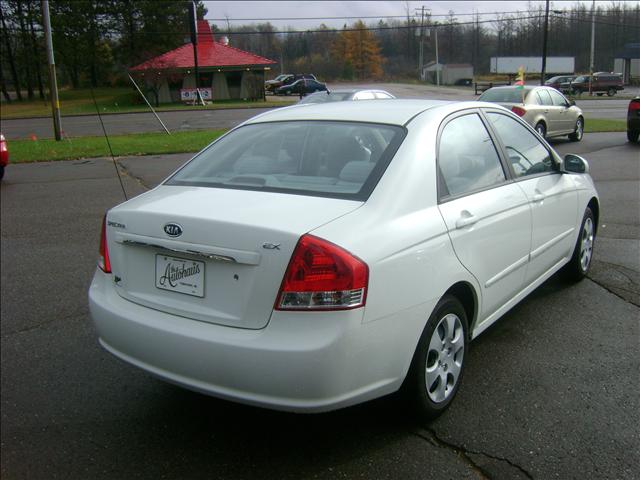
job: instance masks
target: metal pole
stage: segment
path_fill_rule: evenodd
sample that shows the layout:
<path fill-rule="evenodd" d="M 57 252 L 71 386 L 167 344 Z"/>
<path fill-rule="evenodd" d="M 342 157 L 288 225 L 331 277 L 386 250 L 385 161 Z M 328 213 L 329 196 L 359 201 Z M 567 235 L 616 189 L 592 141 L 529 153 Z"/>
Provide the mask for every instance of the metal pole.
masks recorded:
<path fill-rule="evenodd" d="M 423 80 L 422 79 L 423 73 L 423 66 L 424 66 L 423 62 L 424 40 L 424 12 L 425 8 L 424 5 L 421 8 L 421 22 L 420 31 L 419 66 L 419 79 Z"/>
<path fill-rule="evenodd" d="M 50 21 L 48 0 L 41 0 L 41 7 L 45 32 L 45 36 L 47 48 L 47 57 L 49 69 L 50 86 L 52 110 L 54 133 L 56 141 L 62 140 L 61 129 L 60 107 L 58 93 L 52 38 Z"/>
<path fill-rule="evenodd" d="M 543 39 L 542 60 L 541 77 L 540 81 L 540 85 L 544 85 L 546 68 L 547 54 L 548 29 L 549 11 L 549 0 L 546 0 L 545 14 L 544 25 Z"/>
<path fill-rule="evenodd" d="M 202 105 L 204 105 L 204 101 L 202 97 L 200 92 L 199 81 L 199 74 L 198 55 L 197 46 L 198 40 L 197 25 L 196 6 L 193 0 L 189 5 L 189 9 L 191 32 L 191 37 L 194 55 L 194 72 L 195 78 L 196 96 Z"/>
<path fill-rule="evenodd" d="M 436 74 L 437 84 L 439 87 L 440 83 L 440 67 L 439 63 L 438 42 L 438 30 L 437 26 L 434 28 L 435 32 L 435 45 L 436 67 Z"/>
<path fill-rule="evenodd" d="M 593 93 L 592 90 L 592 81 L 594 66 L 594 60 L 595 38 L 595 0 L 593 0 L 592 7 L 592 14 L 591 37 L 591 48 L 590 52 L 589 83 L 589 94 L 591 97 Z"/>
<path fill-rule="evenodd" d="M 169 131 L 165 125 L 159 117 L 156 112 L 153 108 L 148 100 L 130 74 L 128 74 L 129 78 L 143 98 L 153 113 L 168 135 L 171 135 L 170 131 Z"/>

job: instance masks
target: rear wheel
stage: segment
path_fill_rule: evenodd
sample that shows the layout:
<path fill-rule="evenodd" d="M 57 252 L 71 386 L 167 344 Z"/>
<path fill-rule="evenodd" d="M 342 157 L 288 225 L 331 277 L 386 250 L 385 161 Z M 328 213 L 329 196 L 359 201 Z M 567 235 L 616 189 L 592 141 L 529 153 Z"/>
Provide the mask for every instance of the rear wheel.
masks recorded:
<path fill-rule="evenodd" d="M 4 175 L 4 171 L 5 167 L 1 165 L 0 166 L 0 180 L 2 179 Z"/>
<path fill-rule="evenodd" d="M 616 93 L 616 89 L 614 88 L 610 88 L 609 90 L 608 88 L 607 95 L 611 97 L 615 95 Z"/>
<path fill-rule="evenodd" d="M 576 122 L 575 128 L 573 133 L 568 135 L 568 138 L 573 141 L 581 141 L 584 131 L 584 121 L 582 117 L 579 117 Z"/>
<path fill-rule="evenodd" d="M 461 381 L 468 349 L 468 323 L 465 310 L 459 300 L 451 295 L 445 295 L 438 303 L 427 323 L 420 338 L 410 369 L 403 386 L 404 393 L 419 415 L 426 419 L 432 419 L 438 416 L 449 406 L 456 394 Z"/>
<path fill-rule="evenodd" d="M 596 229 L 594 216 L 590 208 L 587 207 L 584 214 L 579 235 L 576 243 L 572 257 L 569 263 L 564 266 L 564 273 L 566 278 L 573 281 L 581 281 L 587 274 L 590 267 L 593 254 L 593 249 L 595 241 Z"/>
<path fill-rule="evenodd" d="M 542 138 L 546 138 L 546 127 L 544 123 L 542 122 L 538 122 L 540 123 L 536 124 L 535 129 L 540 135 Z"/>
<path fill-rule="evenodd" d="M 637 143 L 639 139 L 640 133 L 640 131 L 636 130 L 627 130 L 627 137 L 629 142 L 633 142 Z"/>

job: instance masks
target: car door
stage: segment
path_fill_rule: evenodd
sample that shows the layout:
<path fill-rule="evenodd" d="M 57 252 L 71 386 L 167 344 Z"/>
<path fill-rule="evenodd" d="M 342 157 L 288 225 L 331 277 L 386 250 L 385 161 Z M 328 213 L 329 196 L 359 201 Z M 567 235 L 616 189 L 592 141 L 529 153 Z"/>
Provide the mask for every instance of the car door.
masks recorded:
<path fill-rule="evenodd" d="M 522 289 L 531 242 L 531 215 L 528 201 L 521 188 L 509 180 L 505 167 L 482 119 L 477 111 L 466 111 L 446 120 L 440 130 L 438 145 L 439 209 L 446 225 L 455 252 L 459 260 L 477 280 L 481 287 L 482 303 L 478 318 L 485 319 L 497 310 Z"/>
<path fill-rule="evenodd" d="M 515 180 L 526 196 L 531 207 L 532 222 L 531 235 L 531 251 L 525 279 L 527 285 L 531 283 L 559 264 L 564 259 L 571 255 L 574 242 L 578 211 L 578 200 L 575 186 L 570 176 L 561 173 L 548 148 L 533 132 L 517 119 L 496 111 L 487 111 L 486 115 L 501 144 Z"/>
<path fill-rule="evenodd" d="M 550 94 L 550 89 L 538 88 L 535 93 L 542 106 L 542 111 L 546 125 L 547 135 L 551 136 L 557 133 L 561 128 L 561 124 L 560 107 L 554 105 L 553 100 Z"/>
<path fill-rule="evenodd" d="M 571 106 L 567 99 L 560 93 L 553 90 L 548 90 L 549 93 L 555 106 L 559 108 L 558 115 L 558 130 L 560 130 L 568 133 L 574 131 L 577 118 L 577 116 L 574 111 L 570 109 Z"/>

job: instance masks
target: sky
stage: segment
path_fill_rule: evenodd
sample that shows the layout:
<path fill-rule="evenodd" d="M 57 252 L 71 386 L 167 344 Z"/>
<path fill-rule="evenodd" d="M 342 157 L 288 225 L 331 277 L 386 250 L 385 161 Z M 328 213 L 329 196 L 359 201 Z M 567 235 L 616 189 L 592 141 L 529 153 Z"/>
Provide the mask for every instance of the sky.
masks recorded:
<path fill-rule="evenodd" d="M 280 29 L 288 26 L 298 30 L 302 30 L 317 27 L 321 22 L 332 28 L 340 28 L 346 23 L 352 23 L 359 18 L 366 16 L 400 15 L 406 17 L 407 5 L 412 13 L 423 5 L 431 10 L 434 20 L 444 19 L 450 10 L 458 14 L 478 12 L 485 15 L 480 18 L 493 18 L 492 12 L 504 12 L 525 11 L 545 5 L 545 1 L 360 1 L 236 1 L 204 1 L 208 9 L 206 18 L 224 29 L 227 25 L 227 17 L 232 30 L 234 25 L 269 22 Z M 560 10 L 581 3 L 591 6 L 592 0 L 551 1 L 551 8 Z M 290 18 L 293 17 L 321 17 L 325 19 L 295 20 L 271 20 L 275 18 Z M 596 1 L 596 5 L 609 6 L 614 2 L 608 1 Z M 379 20 L 373 18 L 363 19 L 367 23 L 374 23 Z M 348 17 L 355 17 L 351 19 L 330 19 L 326 17 Z M 640 1 L 625 1 L 626 4 L 637 5 Z M 462 21 L 466 16 L 459 16 L 457 20 Z M 437 14 L 444 16 L 436 18 Z"/>

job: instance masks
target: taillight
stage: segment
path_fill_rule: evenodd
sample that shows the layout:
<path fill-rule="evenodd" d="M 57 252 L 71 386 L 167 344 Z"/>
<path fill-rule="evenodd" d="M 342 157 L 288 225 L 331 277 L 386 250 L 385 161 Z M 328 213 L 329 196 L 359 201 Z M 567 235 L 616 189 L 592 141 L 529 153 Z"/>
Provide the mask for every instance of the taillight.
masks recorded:
<path fill-rule="evenodd" d="M 526 113 L 526 111 L 524 108 L 516 106 L 513 106 L 510 110 L 519 116 L 523 117 Z"/>
<path fill-rule="evenodd" d="M 276 310 L 336 310 L 357 308 L 365 305 L 368 282 L 368 266 L 361 260 L 337 245 L 312 235 L 304 235 L 299 240 L 286 271 L 275 306 Z"/>
<path fill-rule="evenodd" d="M 640 110 L 640 101 L 633 101 L 631 102 L 630 103 L 628 109 L 630 111 L 635 111 Z"/>
<path fill-rule="evenodd" d="M 106 273 L 111 273 L 111 269 L 108 248 L 106 234 L 106 214 L 103 219 L 100 241 L 99 252 L 100 257 L 98 261 L 98 267 Z"/>

